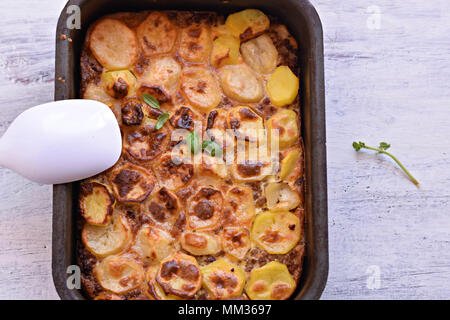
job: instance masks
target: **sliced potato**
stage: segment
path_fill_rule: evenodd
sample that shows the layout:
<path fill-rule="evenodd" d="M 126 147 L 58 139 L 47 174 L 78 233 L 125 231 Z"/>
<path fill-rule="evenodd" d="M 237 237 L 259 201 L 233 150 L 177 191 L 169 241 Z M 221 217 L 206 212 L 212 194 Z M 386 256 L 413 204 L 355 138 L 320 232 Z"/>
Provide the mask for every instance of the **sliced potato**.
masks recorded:
<path fill-rule="evenodd" d="M 152 191 L 155 185 L 155 180 L 152 174 L 145 169 L 134 165 L 126 164 L 126 165 L 115 168 L 112 173 L 111 181 L 116 198 L 120 201 L 130 203 L 144 201 Z"/>
<path fill-rule="evenodd" d="M 269 94 L 271 100 L 274 105 L 278 107 L 282 107 L 289 104 L 293 103 L 298 94 L 299 88 L 299 80 L 297 76 L 291 71 L 289 67 L 285 66 L 280 66 L 273 72 L 267 84 L 267 90 Z"/>
<path fill-rule="evenodd" d="M 259 138 L 263 132 L 264 128 L 263 119 L 255 112 L 249 107 L 243 106 L 238 106 L 228 111 L 227 122 L 229 128 L 233 130 L 237 138 L 254 142 L 257 142 Z"/>
<path fill-rule="evenodd" d="M 271 130 L 278 130 L 279 144 L 279 149 L 284 149 L 289 147 L 296 143 L 299 139 L 300 131 L 297 122 L 297 115 L 294 111 L 287 109 L 283 109 L 272 116 L 266 124 L 266 127 L 268 131 L 269 137 L 271 137 Z"/>
<path fill-rule="evenodd" d="M 300 221 L 298 216 L 288 211 L 282 211 L 278 212 L 266 211 L 256 216 L 254 220 L 251 232 L 251 239 L 260 247 L 271 254 L 284 254 L 290 251 L 298 242 L 300 238 Z"/>
<path fill-rule="evenodd" d="M 178 252 L 161 261 L 161 266 L 156 276 L 156 280 L 167 296 L 185 299 L 192 298 L 201 287 L 202 277 L 198 263 L 194 257 Z"/>
<path fill-rule="evenodd" d="M 116 99 L 120 99 L 134 94 L 136 87 L 136 79 L 134 75 L 130 71 L 126 70 L 122 70 L 120 71 L 110 71 L 102 73 L 102 76 L 101 76 L 105 91 L 112 97 Z"/>
<path fill-rule="evenodd" d="M 95 300 L 124 300 L 123 298 L 116 294 L 107 292 L 101 292 L 101 293 L 97 295 L 94 299 Z"/>
<path fill-rule="evenodd" d="M 246 41 L 259 35 L 269 29 L 270 23 L 269 19 L 262 11 L 255 9 L 248 9 L 231 14 L 227 17 L 225 24 L 233 35 L 237 37 L 242 41 Z"/>
<path fill-rule="evenodd" d="M 231 171 L 235 180 L 239 182 L 254 181 L 260 181 L 272 173 L 272 165 L 270 161 L 260 160 L 255 159 L 247 160 L 239 160 L 232 164 L 232 169 Z"/>
<path fill-rule="evenodd" d="M 265 188 L 265 195 L 267 202 L 267 206 L 269 210 L 276 211 L 284 211 L 294 209 L 300 204 L 300 198 L 298 193 L 294 190 L 286 183 L 277 182 L 273 182 L 267 184 Z"/>
<path fill-rule="evenodd" d="M 137 98 L 131 98 L 125 100 L 122 104 L 121 110 L 122 122 L 124 124 L 127 126 L 136 126 L 141 124 L 144 118 L 144 109 L 143 104 L 141 100 Z"/>
<path fill-rule="evenodd" d="M 220 250 L 220 245 L 214 236 L 211 234 L 199 232 L 184 232 L 181 237 L 181 245 L 183 249 L 196 256 L 207 255 L 212 255 L 217 254 Z"/>
<path fill-rule="evenodd" d="M 117 100 L 112 97 L 108 94 L 106 92 L 104 89 L 103 83 L 101 83 L 101 82 L 97 84 L 93 81 L 92 80 L 87 86 L 82 98 L 85 99 L 93 100 L 101 102 L 109 106 L 110 107 L 112 107 L 113 103 L 117 101 Z"/>
<path fill-rule="evenodd" d="M 123 130 L 123 142 L 124 148 L 130 156 L 139 161 L 149 161 L 154 159 L 166 150 L 170 142 L 170 134 L 166 126 L 164 126 L 158 130 L 155 127 L 158 121 L 156 120 L 146 118 L 141 126 L 136 126 L 125 128 Z"/>
<path fill-rule="evenodd" d="M 252 270 L 245 289 L 248 296 L 253 300 L 284 300 L 289 298 L 295 290 L 296 284 L 286 265 L 276 261 L 272 261 L 262 267 Z"/>
<path fill-rule="evenodd" d="M 271 73 L 275 69 L 277 65 L 278 57 L 278 52 L 271 39 L 266 33 L 256 38 L 248 41 L 242 44 L 240 48 L 244 61 L 254 70 L 260 73 L 265 74 Z"/>
<path fill-rule="evenodd" d="M 85 224 L 82 231 L 82 242 L 89 251 L 100 258 L 117 253 L 123 249 L 130 239 L 130 229 L 125 218 L 118 213 L 113 215 L 113 216 L 109 225 L 105 226 L 96 226 L 88 224 Z"/>
<path fill-rule="evenodd" d="M 198 181 L 205 183 L 213 184 L 218 182 L 224 179 L 228 176 L 227 168 L 226 164 L 220 156 L 211 156 L 203 152 L 202 157 L 202 161 L 198 161 L 195 165 L 196 165 L 196 172 Z"/>
<path fill-rule="evenodd" d="M 249 231 L 245 227 L 237 226 L 235 227 L 226 227 L 223 229 L 221 237 L 222 241 L 222 247 L 225 252 L 238 259 L 242 261 L 250 248 L 250 238 Z"/>
<path fill-rule="evenodd" d="M 203 285 L 211 296 L 212 299 L 223 299 L 223 300 L 241 296 L 246 279 L 244 271 L 238 266 L 229 262 L 222 258 L 215 261 L 201 268 L 203 279 Z"/>
<path fill-rule="evenodd" d="M 255 207 L 252 190 L 248 187 L 239 186 L 235 186 L 229 190 L 226 195 L 224 214 L 224 224 L 228 226 L 248 226 L 251 222 L 254 216 L 255 212 Z"/>
<path fill-rule="evenodd" d="M 174 128 L 179 129 L 185 129 L 190 131 L 194 130 L 195 123 L 196 121 L 201 123 L 202 119 L 201 115 L 198 114 L 194 112 L 194 111 L 187 107 L 181 106 L 175 112 L 170 118 L 170 123 Z"/>
<path fill-rule="evenodd" d="M 90 224 L 100 226 L 106 226 L 109 222 L 112 215 L 115 199 L 106 186 L 97 182 L 85 182 L 81 184 L 80 189 L 79 204 L 80 212 L 84 219 Z"/>
<path fill-rule="evenodd" d="M 100 285 L 105 289 L 118 294 L 122 294 L 130 291 L 142 285 L 144 278 L 143 268 L 133 260 L 122 256 L 110 256 L 99 263 L 94 270 L 96 277 Z"/>
<path fill-rule="evenodd" d="M 289 177 L 295 169 L 302 154 L 300 148 L 295 148 L 293 149 L 288 151 L 283 159 L 282 159 L 281 163 L 280 176 L 280 180 L 283 180 Z"/>
<path fill-rule="evenodd" d="M 211 230 L 215 229 L 221 221 L 222 216 L 223 198 L 222 192 L 211 187 L 201 187 L 195 195 L 189 200 L 188 221 L 188 225 L 191 229 L 198 230 L 208 229 Z"/>
<path fill-rule="evenodd" d="M 184 163 L 181 159 L 174 156 L 174 160 L 171 153 L 166 153 L 160 157 L 160 158 L 155 164 L 153 168 L 158 179 L 161 185 L 165 187 L 170 190 L 176 190 L 188 184 L 192 179 L 194 175 L 194 165 L 191 163 Z"/>
<path fill-rule="evenodd" d="M 167 232 L 163 230 L 153 226 L 147 226 L 140 229 L 136 236 L 135 244 L 134 244 L 133 248 L 145 261 L 152 262 L 159 262 L 161 261 L 170 255 L 175 251 L 175 247 L 174 240 Z"/>
<path fill-rule="evenodd" d="M 181 80 L 181 89 L 185 96 L 190 102 L 194 106 L 198 108 L 202 111 L 207 111 L 217 106 L 221 100 L 221 94 L 220 87 L 218 82 L 210 70 L 205 67 L 199 66 L 191 66 L 183 69 Z"/>
<path fill-rule="evenodd" d="M 264 91 L 261 79 L 248 67 L 244 64 L 237 65 L 228 65 L 221 68 L 219 75 L 221 86 L 225 94 L 232 99 L 246 103 L 258 102 L 263 97 Z"/>
<path fill-rule="evenodd" d="M 178 217 L 180 210 L 180 203 L 178 197 L 174 193 L 170 191 L 165 187 L 161 187 L 160 189 L 155 192 L 147 201 L 145 204 L 145 208 L 147 209 L 150 216 L 155 223 L 168 227 L 165 229 L 170 229 L 175 223 Z"/>
<path fill-rule="evenodd" d="M 139 90 L 141 94 L 146 93 L 151 95 L 157 99 L 161 103 L 169 101 L 173 98 L 181 75 L 181 66 L 176 60 L 171 57 L 163 56 L 165 57 L 156 57 L 150 61 L 150 63 L 144 70 L 142 74 L 139 78 L 140 85 Z"/>
<path fill-rule="evenodd" d="M 178 50 L 179 55 L 185 60 L 191 62 L 202 62 L 208 59 L 211 49 L 211 35 L 208 26 L 201 24 L 193 24 L 188 27 L 181 30 L 180 42 Z"/>
<path fill-rule="evenodd" d="M 230 35 L 221 35 L 214 40 L 211 55 L 211 65 L 216 68 L 224 67 L 224 65 L 237 64 L 239 61 L 239 53 L 240 43 L 239 39 Z"/>
<path fill-rule="evenodd" d="M 176 26 L 172 23 L 164 12 L 151 12 L 148 16 L 137 28 L 137 36 L 142 49 L 147 56 L 164 53 L 171 51 L 174 45 L 177 35 L 177 31 Z"/>
<path fill-rule="evenodd" d="M 110 70 L 126 69 L 132 65 L 137 60 L 138 54 L 138 46 L 135 33 L 124 23 L 118 20 L 109 18 L 105 18 L 96 23 L 90 36 L 90 49 L 98 61 L 106 68 Z"/>
<path fill-rule="evenodd" d="M 234 146 L 234 134 L 227 132 L 228 126 L 227 122 L 227 118 L 228 112 L 222 109 L 213 109 L 209 114 L 207 120 L 207 128 L 206 133 L 210 140 L 214 141 L 218 146 L 222 148 L 222 150 L 226 150 L 227 146 L 233 148 Z"/>
<path fill-rule="evenodd" d="M 156 280 L 156 277 L 159 267 L 158 265 L 153 265 L 148 268 L 146 272 L 145 279 L 147 286 L 147 293 L 153 301 L 154 300 L 176 300 L 178 299 L 174 296 L 170 297 L 166 295 Z"/>

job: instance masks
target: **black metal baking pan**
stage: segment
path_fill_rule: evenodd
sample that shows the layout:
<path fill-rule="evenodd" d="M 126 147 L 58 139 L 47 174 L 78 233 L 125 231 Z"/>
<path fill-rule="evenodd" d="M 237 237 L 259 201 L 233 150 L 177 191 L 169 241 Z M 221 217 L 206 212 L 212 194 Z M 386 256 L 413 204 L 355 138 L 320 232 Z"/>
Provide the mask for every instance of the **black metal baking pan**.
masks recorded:
<path fill-rule="evenodd" d="M 299 56 L 301 75 L 301 98 L 302 132 L 305 146 L 306 188 L 305 198 L 306 206 L 306 223 L 305 227 L 306 251 L 302 275 L 298 289 L 295 294 L 294 299 L 319 299 L 326 283 L 328 272 L 328 238 L 325 113 L 323 38 L 321 22 L 313 6 L 306 0 L 126 0 L 70 0 L 62 12 L 58 22 L 56 41 L 55 100 L 78 98 L 80 81 L 80 54 L 86 31 L 92 22 L 104 15 L 122 11 L 134 11 L 158 9 L 193 10 L 207 10 L 226 13 L 246 8 L 258 8 L 269 14 L 279 17 L 299 43 Z M 53 278 L 56 289 L 62 299 L 84 299 L 82 291 L 67 287 L 68 267 L 76 264 L 75 247 L 77 183 L 53 186 L 53 217 L 52 268 Z M 81 19 L 81 29 L 76 29 L 76 20 L 79 11 Z M 67 36 L 66 40 L 60 39 L 62 34 Z"/>

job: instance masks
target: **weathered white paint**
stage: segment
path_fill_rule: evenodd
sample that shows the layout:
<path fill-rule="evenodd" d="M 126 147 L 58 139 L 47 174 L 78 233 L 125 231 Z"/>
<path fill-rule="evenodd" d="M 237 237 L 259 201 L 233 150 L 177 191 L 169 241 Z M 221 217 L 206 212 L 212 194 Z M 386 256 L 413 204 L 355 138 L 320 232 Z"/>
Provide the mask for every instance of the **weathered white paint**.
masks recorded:
<path fill-rule="evenodd" d="M 403 1 L 373 0 L 330 1 L 313 0 L 324 26 L 326 81 L 329 197 L 330 274 L 323 299 L 349 299 L 450 298 L 450 267 L 450 80 L 450 2 L 444 0 L 429 2 L 418 0 Z M 58 299 L 51 276 L 51 187 L 33 184 L 6 169 L 0 169 L 0 298 Z M 66 1 L 45 0 L 39 1 L 16 0 L 0 3 L 2 17 L 0 24 L 0 135 L 19 113 L 27 107 L 53 100 L 54 62 L 54 38 L 57 18 Z M 421 183 L 420 190 L 413 186 L 389 159 L 368 153 L 356 154 L 350 144 L 356 139 L 375 145 L 382 141 L 390 142 L 394 153 L 402 160 Z M 371 6 L 379 6 L 380 17 L 373 17 L 367 12 L 375 12 Z M 379 29 L 371 21 L 375 18 L 380 18 Z M 380 282 L 376 278 L 376 270 L 380 270 Z"/>

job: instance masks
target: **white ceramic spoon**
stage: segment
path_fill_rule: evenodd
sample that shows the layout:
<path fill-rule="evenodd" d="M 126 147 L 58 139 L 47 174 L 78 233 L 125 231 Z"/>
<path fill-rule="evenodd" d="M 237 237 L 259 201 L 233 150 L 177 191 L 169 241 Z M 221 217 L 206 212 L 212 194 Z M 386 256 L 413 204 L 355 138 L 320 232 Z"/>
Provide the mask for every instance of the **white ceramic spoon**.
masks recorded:
<path fill-rule="evenodd" d="M 99 173 L 113 166 L 120 157 L 122 145 L 121 133 L 116 119 L 109 107 L 102 103 L 90 100 L 64 100 L 40 105 L 26 110 L 15 119 L 0 140 L 0 166 L 6 167 L 33 181 L 44 184 L 55 184 L 66 183 L 86 178 Z"/>

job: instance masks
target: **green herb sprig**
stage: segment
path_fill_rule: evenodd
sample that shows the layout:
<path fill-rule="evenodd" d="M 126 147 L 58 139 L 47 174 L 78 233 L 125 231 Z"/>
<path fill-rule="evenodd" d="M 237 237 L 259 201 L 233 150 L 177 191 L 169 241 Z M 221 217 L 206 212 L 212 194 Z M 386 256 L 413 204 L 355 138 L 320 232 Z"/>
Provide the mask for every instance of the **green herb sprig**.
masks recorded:
<path fill-rule="evenodd" d="M 377 151 L 377 154 L 385 154 L 392 158 L 400 167 L 407 175 L 413 183 L 417 186 L 420 184 L 405 167 L 395 156 L 385 150 L 390 149 L 391 145 L 385 142 L 380 142 L 379 146 L 378 148 L 374 147 L 367 146 L 364 142 L 358 141 L 360 142 L 353 142 L 352 146 L 357 152 L 361 150 L 362 149 L 366 149 L 370 150 Z"/>
<path fill-rule="evenodd" d="M 201 150 L 201 146 L 197 131 L 192 131 L 187 135 L 186 140 L 187 145 L 190 147 L 191 153 L 195 155 Z"/>
<path fill-rule="evenodd" d="M 156 122 L 155 128 L 156 130 L 160 130 L 164 125 L 169 118 L 170 115 L 168 113 L 164 113 L 160 115 L 159 115 L 157 119 L 157 124 Z"/>
<path fill-rule="evenodd" d="M 154 97 L 148 94 L 144 93 L 143 95 L 143 99 L 145 103 L 149 105 L 151 107 L 156 109 L 160 109 L 160 105 L 157 99 Z"/>
<path fill-rule="evenodd" d="M 203 150 L 204 150 L 209 153 L 212 157 L 217 156 L 217 157 L 221 157 L 223 153 L 221 148 L 220 147 L 216 142 L 209 140 L 205 140 L 204 142 L 203 140 L 202 146 Z"/>

